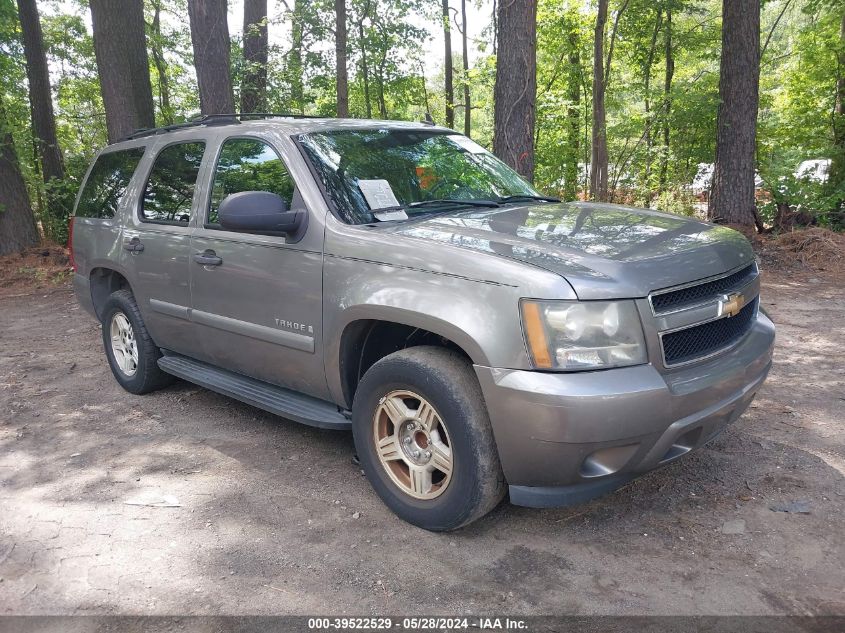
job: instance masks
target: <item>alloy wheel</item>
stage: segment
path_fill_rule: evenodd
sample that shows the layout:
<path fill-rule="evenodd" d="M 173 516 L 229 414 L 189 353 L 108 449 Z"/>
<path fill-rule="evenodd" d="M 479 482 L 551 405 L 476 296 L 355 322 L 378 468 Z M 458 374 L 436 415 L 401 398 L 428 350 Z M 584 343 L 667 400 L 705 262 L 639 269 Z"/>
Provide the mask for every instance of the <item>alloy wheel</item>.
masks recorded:
<path fill-rule="evenodd" d="M 377 454 L 380 462 L 393 482 L 406 494 L 417 499 L 433 499 L 442 494 L 450 483 L 454 467 L 454 460 L 447 427 L 431 403 L 412 391 L 398 390 L 389 393 L 380 399 L 373 418 L 373 435 Z"/>
<path fill-rule="evenodd" d="M 110 327 L 111 347 L 116 364 L 122 373 L 128 377 L 134 376 L 138 368 L 138 351 L 137 344 L 131 323 L 123 312 L 116 312 L 111 319 Z"/>

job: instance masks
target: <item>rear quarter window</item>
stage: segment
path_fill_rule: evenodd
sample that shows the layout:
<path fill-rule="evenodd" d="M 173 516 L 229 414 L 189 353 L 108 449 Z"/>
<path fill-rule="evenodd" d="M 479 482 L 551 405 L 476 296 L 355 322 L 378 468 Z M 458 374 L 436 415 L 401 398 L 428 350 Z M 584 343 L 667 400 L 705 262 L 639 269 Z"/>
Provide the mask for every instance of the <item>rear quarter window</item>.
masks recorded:
<path fill-rule="evenodd" d="M 113 218 L 128 187 L 134 173 L 145 151 L 143 147 L 127 149 L 103 153 L 98 156 L 84 184 L 75 213 L 76 217 L 108 219 Z"/>

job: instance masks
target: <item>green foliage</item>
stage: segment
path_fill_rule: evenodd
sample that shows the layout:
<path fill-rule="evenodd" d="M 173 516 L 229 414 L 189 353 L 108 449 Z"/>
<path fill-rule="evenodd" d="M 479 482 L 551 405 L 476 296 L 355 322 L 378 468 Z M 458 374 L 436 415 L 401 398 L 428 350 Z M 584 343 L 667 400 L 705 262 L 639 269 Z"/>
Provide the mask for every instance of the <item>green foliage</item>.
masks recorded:
<path fill-rule="evenodd" d="M 761 105 L 758 134 L 758 159 L 760 171 L 772 194 L 772 200 L 761 208 L 764 218 L 772 219 L 777 201 L 788 204 L 794 211 L 813 218 L 821 224 L 840 229 L 843 219 L 839 208 L 845 195 L 845 174 L 831 170 L 831 179 L 826 183 L 795 176 L 795 168 L 803 160 L 826 159 L 841 160 L 845 148 L 836 145 L 831 122 L 835 98 L 836 80 L 845 70 L 838 63 L 837 56 L 845 45 L 840 36 L 840 26 L 844 9 L 839 4 L 825 0 L 810 0 L 788 8 L 761 62 Z"/>
<path fill-rule="evenodd" d="M 568 199 L 574 199 L 583 185 L 584 165 L 588 163 L 589 149 L 584 137 L 590 114 L 588 95 L 591 79 L 590 65 L 592 41 L 590 34 L 590 16 L 581 11 L 578 2 L 560 2 L 553 0 L 540 0 L 538 7 L 538 69 L 536 155 L 536 181 L 538 185 Z"/>
<path fill-rule="evenodd" d="M 699 164 L 714 162 L 721 38 L 721 0 L 611 0 L 604 54 L 613 49 L 606 99 L 610 181 L 614 201 L 647 205 L 687 215 L 703 208 L 690 189 Z M 829 226 L 841 226 L 845 191 L 845 147 L 835 139 L 832 118 L 837 80 L 844 71 L 845 45 L 840 33 L 843 10 L 841 0 L 768 0 L 763 3 L 761 41 L 766 47 L 762 58 L 758 131 L 758 169 L 770 194 L 761 196 L 761 214 L 771 222 L 778 201 Z M 42 231 L 52 240 L 63 241 L 74 195 L 95 151 L 107 142 L 87 1 L 39 2 L 54 95 L 58 135 L 67 170 L 66 182 L 42 184 L 30 126 L 25 66 L 14 0 L 0 0 L 0 82 L 4 129 L 11 133 Z M 429 111 L 441 124 L 445 106 L 442 50 L 427 42 L 442 30 L 441 0 L 347 0 L 349 99 L 351 116 L 419 120 Z M 537 0 L 536 186 L 567 199 L 584 197 L 590 151 L 594 4 L 580 0 Z M 269 7 L 268 109 L 332 116 L 335 112 L 334 0 L 288 0 Z M 195 114 L 199 107 L 185 0 L 145 0 L 150 69 L 158 124 L 177 122 Z M 496 60 L 491 0 L 467 0 L 487 23 L 469 47 L 476 51 L 466 78 L 461 68 L 459 2 L 451 0 L 457 125 L 462 128 L 461 92 L 465 81 L 471 89 L 473 139 L 489 148 L 492 144 Z M 832 177 L 826 184 L 795 177 L 795 169 L 803 160 L 833 159 Z M 244 65 L 236 15 L 232 43 L 232 73 L 237 100 Z M 674 64 L 667 93 L 667 41 Z"/>

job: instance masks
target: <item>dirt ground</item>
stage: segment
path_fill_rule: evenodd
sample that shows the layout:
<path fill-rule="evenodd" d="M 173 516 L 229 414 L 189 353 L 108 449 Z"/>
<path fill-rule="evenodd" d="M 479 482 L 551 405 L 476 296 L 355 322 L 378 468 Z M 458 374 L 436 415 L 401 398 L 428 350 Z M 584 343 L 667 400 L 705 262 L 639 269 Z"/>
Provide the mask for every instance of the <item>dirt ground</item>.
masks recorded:
<path fill-rule="evenodd" d="M 383 506 L 351 459 L 353 446 L 350 434 L 312 430 L 185 383 L 140 398 L 123 392 L 110 375 L 102 350 L 98 325 L 79 309 L 64 279 L 44 284 L 33 294 L 8 291 L 0 295 L 0 614 L 484 614 L 492 611 L 525 614 L 845 614 L 845 291 L 841 282 L 809 271 L 766 275 L 762 302 L 779 327 L 775 367 L 751 409 L 709 447 L 604 498 L 575 508 L 538 511 L 503 504 L 487 518 L 455 534 L 431 534 L 402 523 Z M 150 507 L 126 502 L 164 499 L 174 507 Z"/>

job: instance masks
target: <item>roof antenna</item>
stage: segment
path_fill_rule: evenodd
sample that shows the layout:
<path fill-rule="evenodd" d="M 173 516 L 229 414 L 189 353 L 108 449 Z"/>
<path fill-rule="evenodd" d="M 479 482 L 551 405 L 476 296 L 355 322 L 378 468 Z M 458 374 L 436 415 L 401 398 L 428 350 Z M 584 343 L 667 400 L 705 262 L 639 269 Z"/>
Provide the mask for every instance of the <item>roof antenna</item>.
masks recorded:
<path fill-rule="evenodd" d="M 436 125 L 434 120 L 430 112 L 426 110 L 425 117 L 421 122 L 421 123 L 432 126 Z"/>

